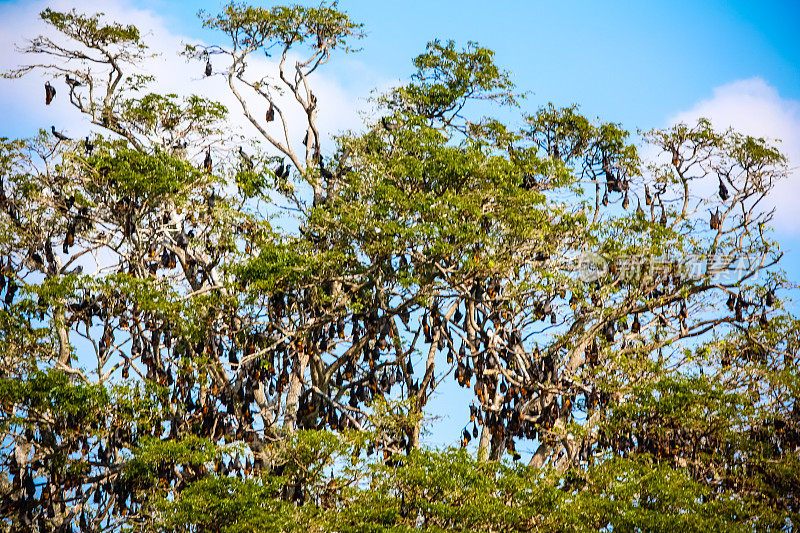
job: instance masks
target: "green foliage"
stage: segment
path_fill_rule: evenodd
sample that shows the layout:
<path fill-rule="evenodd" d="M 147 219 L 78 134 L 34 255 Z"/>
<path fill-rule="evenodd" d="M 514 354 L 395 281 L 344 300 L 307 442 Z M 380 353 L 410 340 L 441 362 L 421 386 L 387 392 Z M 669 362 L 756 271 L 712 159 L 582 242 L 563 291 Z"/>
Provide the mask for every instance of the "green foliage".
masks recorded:
<path fill-rule="evenodd" d="M 273 184 L 276 184 L 277 179 L 271 171 L 260 172 L 252 170 L 239 170 L 235 175 L 235 180 L 236 184 L 244 198 L 249 199 L 261 196 L 268 192 Z"/>
<path fill-rule="evenodd" d="M 46 371 L 34 371 L 27 375 L 24 380 L 7 378 L 0 380 L 0 404 L 6 412 L 10 413 L 14 411 L 15 406 L 23 406 L 26 418 L 14 420 L 14 424 L 27 420 L 31 422 L 39 417 L 56 417 L 64 425 L 63 417 L 69 420 L 69 424 L 75 431 L 88 422 L 96 423 L 110 402 L 109 394 L 102 385 L 72 383 L 66 374 L 51 369 Z"/>
<path fill-rule="evenodd" d="M 457 113 L 465 104 L 467 99 L 493 99 L 506 104 L 516 104 L 516 98 L 512 91 L 514 87 L 507 72 L 500 70 L 493 61 L 493 52 L 473 42 L 468 43 L 463 51 L 457 51 L 453 41 L 448 41 L 445 45 L 438 41 L 434 41 L 427 44 L 426 53 L 415 58 L 414 65 L 418 70 L 412 77 L 417 82 L 406 85 L 395 92 L 393 106 L 412 110 L 414 114 L 433 119 L 445 119 L 449 113 Z"/>
<path fill-rule="evenodd" d="M 206 16 L 201 12 L 204 22 L 204 26 L 220 30 L 232 36 L 236 45 L 244 49 L 255 49 L 266 46 L 273 40 L 287 45 L 308 43 L 319 48 L 334 48 L 342 45 L 347 51 L 349 38 L 362 38 L 361 24 L 354 23 L 345 13 L 338 10 L 335 2 L 330 6 L 322 4 L 318 7 L 307 7 L 298 5 L 278 6 L 269 9 L 230 2 L 218 16 Z"/>
<path fill-rule="evenodd" d="M 589 468 L 562 473 L 552 470 L 542 472 L 528 467 L 477 461 L 463 450 L 413 451 L 392 467 L 358 460 L 359 477 L 331 474 L 318 483 L 297 483 L 296 474 L 268 475 L 242 480 L 235 477 L 211 476 L 189 486 L 176 501 L 160 500 L 155 507 L 158 511 L 154 527 L 180 531 L 218 527 L 224 531 L 300 531 L 502 531 L 552 530 L 557 531 L 623 531 L 724 530 L 728 531 L 779 530 L 786 515 L 775 510 L 769 502 L 760 502 L 749 496 L 742 498 L 727 490 L 713 496 L 706 486 L 684 471 L 668 465 L 654 463 L 648 455 L 601 460 Z M 328 436 L 306 433 L 297 443 L 297 456 L 310 461 L 301 463 L 305 479 L 323 471 L 312 458 L 332 442 Z M 305 494 L 299 506 L 280 499 L 288 487 L 301 487 Z"/>
<path fill-rule="evenodd" d="M 227 108 L 220 103 L 216 102 L 194 95 L 185 98 L 180 103 L 176 94 L 162 95 L 150 93 L 142 97 L 126 101 L 123 105 L 123 118 L 134 126 L 139 132 L 144 133 L 161 130 L 178 134 L 183 131 L 193 131 L 200 135 L 210 135 L 219 131 L 219 123 L 225 120 L 227 115 Z"/>
<path fill-rule="evenodd" d="M 128 481 L 141 486 L 149 486 L 153 485 L 159 473 L 177 467 L 185 467 L 191 465 L 203 465 L 207 463 L 211 463 L 219 457 L 222 452 L 217 446 L 205 439 L 191 436 L 179 441 L 174 441 L 149 438 L 143 440 L 135 450 L 133 457 L 124 464 L 124 475 Z"/>
<path fill-rule="evenodd" d="M 147 529 L 154 531 L 170 530 L 178 532 L 205 529 L 229 533 L 240 532 L 269 532 L 314 531 L 319 529 L 310 524 L 303 509 L 296 508 L 294 504 L 275 497 L 280 491 L 280 480 L 270 479 L 262 480 L 211 476 L 192 485 L 182 492 L 180 499 L 175 503 L 164 501 L 156 506 L 160 519 Z"/>
<path fill-rule="evenodd" d="M 102 24 L 100 20 L 102 13 L 89 16 L 81 14 L 74 9 L 69 12 L 58 12 L 47 8 L 40 14 L 41 18 L 60 32 L 81 42 L 88 46 L 104 46 L 109 44 L 122 45 L 134 45 L 144 49 L 144 45 L 140 41 L 140 34 L 139 29 L 132 25 L 123 25 L 118 23 Z"/>
<path fill-rule="evenodd" d="M 489 115 L 499 103 L 510 113 L 522 102 L 510 77 L 478 43 L 431 42 L 413 62 L 416 72 L 407 83 L 376 100 L 386 115 L 359 133 L 342 134 L 331 150 L 319 128 L 315 73 L 337 49 L 350 50 L 363 29 L 336 5 L 257 7 L 233 2 L 202 21 L 229 43 L 187 46 L 185 56 L 206 61 L 208 77 L 218 54 L 225 57 L 229 87 L 261 141 L 230 135 L 228 109 L 211 99 L 147 92 L 152 77 L 136 73 L 145 51 L 138 29 L 75 12 L 42 12 L 67 44 L 36 37 L 24 51 L 48 58 L 4 75 L 71 75 L 67 101 L 102 133 L 75 142 L 44 131 L 29 140 L 0 139 L 0 303 L 0 517 L 11 530 L 61 530 L 76 522 L 82 530 L 193 531 L 549 531 L 794 530 L 800 505 L 800 384 L 797 357 L 800 327 L 783 304 L 792 286 L 778 270 L 781 250 L 766 230 L 772 217 L 759 203 L 786 171 L 786 159 L 768 141 L 713 129 L 706 119 L 634 136 L 620 124 L 590 120 L 577 108 L 548 104 L 519 116 L 520 129 Z M 424 441 L 429 401 L 449 379 L 465 388 L 464 401 L 447 407 L 463 448 L 432 450 Z M 275 70 L 250 75 L 251 53 L 279 54 Z M 597 273 L 583 269 L 589 257 L 601 258 Z M 296 116 L 307 136 L 295 141 Z"/>
<path fill-rule="evenodd" d="M 95 192 L 101 193 L 111 187 L 122 197 L 128 196 L 146 201 L 151 205 L 155 205 L 169 196 L 177 195 L 187 187 L 203 179 L 201 172 L 187 162 L 163 152 L 152 155 L 128 148 L 124 145 L 110 146 L 99 154 L 90 158 L 88 162 L 95 176 L 96 187 Z"/>
<path fill-rule="evenodd" d="M 281 291 L 284 287 L 296 285 L 303 280 L 308 280 L 316 271 L 316 266 L 320 264 L 319 258 L 312 258 L 297 247 L 296 243 L 276 243 L 271 245 L 265 243 L 261 248 L 258 255 L 237 269 L 237 276 L 241 282 L 255 291 L 269 294 Z"/>

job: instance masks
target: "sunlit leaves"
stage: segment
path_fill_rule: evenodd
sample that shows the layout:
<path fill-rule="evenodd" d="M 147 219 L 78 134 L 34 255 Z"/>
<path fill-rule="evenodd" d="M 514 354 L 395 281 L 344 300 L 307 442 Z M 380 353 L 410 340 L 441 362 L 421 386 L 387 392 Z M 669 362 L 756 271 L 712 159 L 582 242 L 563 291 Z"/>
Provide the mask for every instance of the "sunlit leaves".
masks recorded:
<path fill-rule="evenodd" d="M 194 95 L 179 101 L 176 95 L 160 95 L 151 93 L 139 98 L 125 101 L 122 114 L 124 119 L 140 132 L 146 134 L 162 130 L 171 133 L 176 136 L 184 136 L 188 133 L 199 135 L 209 135 L 213 133 L 218 133 L 220 122 L 227 117 L 227 109 L 222 104 Z"/>
<path fill-rule="evenodd" d="M 118 23 L 104 24 L 100 21 L 101 13 L 90 16 L 79 13 L 74 9 L 69 12 L 58 12 L 47 8 L 40 14 L 41 18 L 63 33 L 89 46 L 106 45 L 110 44 L 123 45 L 131 44 L 144 49 L 144 45 L 141 43 L 139 29 L 132 25 L 123 25 Z"/>
<path fill-rule="evenodd" d="M 415 59 L 414 64 L 418 71 L 413 75 L 414 82 L 396 90 L 390 103 L 390 107 L 432 119 L 446 120 L 452 118 L 451 114 L 457 113 L 469 99 L 493 100 L 506 104 L 516 104 L 517 96 L 513 93 L 514 85 L 508 73 L 500 69 L 493 60 L 494 52 L 471 41 L 462 51 L 457 50 L 453 40 L 443 44 L 439 41 L 432 41 L 427 46 L 426 52 Z"/>
<path fill-rule="evenodd" d="M 350 39 L 362 37 L 360 24 L 354 22 L 334 4 L 330 6 L 323 4 L 318 7 L 307 7 L 298 5 L 286 6 L 277 6 L 270 9 L 242 4 L 229 3 L 219 15 L 205 17 L 204 26 L 215 28 L 231 35 L 238 46 L 243 49 L 255 49 L 268 46 L 272 41 L 280 42 L 288 46 L 306 43 L 313 47 L 330 49 L 341 46 L 348 50 Z"/>

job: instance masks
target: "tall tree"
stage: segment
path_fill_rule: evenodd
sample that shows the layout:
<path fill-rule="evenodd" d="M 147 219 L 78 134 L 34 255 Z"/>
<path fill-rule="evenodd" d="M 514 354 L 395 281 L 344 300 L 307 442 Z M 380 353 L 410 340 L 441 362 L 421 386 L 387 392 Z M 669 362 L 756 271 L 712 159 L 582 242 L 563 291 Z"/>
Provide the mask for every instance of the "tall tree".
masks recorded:
<path fill-rule="evenodd" d="M 0 144 L 0 242 L 4 309 L 0 311 L 4 468 L 2 515 L 11 528 L 50 530 L 76 523 L 83 531 L 123 528 L 257 530 L 270 520 L 275 529 L 448 528 L 485 529 L 685 527 L 687 515 L 711 528 L 736 523 L 768 528 L 796 519 L 798 422 L 795 322 L 780 309 L 779 248 L 766 231 L 772 215 L 762 205 L 774 182 L 785 175 L 785 159 L 768 141 L 713 129 L 707 121 L 645 133 L 635 143 L 620 124 L 591 122 L 575 108 L 544 107 L 523 117 L 520 130 L 485 115 L 489 103 L 517 110 L 523 98 L 487 48 L 434 40 L 415 61 L 412 79 L 376 100 L 381 112 L 359 133 L 343 134 L 327 147 L 317 122 L 315 76 L 339 48 L 349 52 L 363 30 L 335 5 L 262 8 L 232 4 L 202 22 L 227 39 L 223 45 L 188 46 L 183 54 L 208 76 L 222 75 L 245 117 L 260 135 L 249 151 L 226 135 L 229 110 L 208 98 L 151 93 L 152 78 L 131 74 L 149 54 L 138 29 L 75 12 L 43 11 L 42 16 L 69 44 L 38 36 L 23 49 L 39 61 L 6 74 L 9 79 L 36 72 L 65 77 L 69 102 L 101 132 L 76 142 L 58 131 Z M 427 402 L 440 383 L 452 379 L 473 391 L 471 404 L 455 406 L 466 424 L 453 439 L 477 442 L 476 454 L 425 451 L 421 436 Z M 525 442 L 536 445 L 524 469 L 500 462 Z M 276 53 L 275 73 L 251 72 L 247 59 Z M 300 109 L 302 140 L 293 138 L 290 105 Z M 59 97 L 48 82 L 45 104 Z M 660 154 L 643 162 L 640 148 Z M 641 488 L 652 475 L 664 482 Z"/>

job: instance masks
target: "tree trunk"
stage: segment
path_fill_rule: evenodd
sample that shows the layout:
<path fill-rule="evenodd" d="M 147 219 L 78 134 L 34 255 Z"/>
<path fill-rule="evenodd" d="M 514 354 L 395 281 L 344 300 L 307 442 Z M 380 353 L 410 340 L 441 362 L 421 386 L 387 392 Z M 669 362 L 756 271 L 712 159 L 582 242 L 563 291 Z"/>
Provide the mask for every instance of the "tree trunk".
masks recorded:
<path fill-rule="evenodd" d="M 59 343 L 59 350 L 58 363 L 63 366 L 70 367 L 71 346 L 69 340 L 69 334 L 65 323 L 66 319 L 64 306 L 58 305 L 54 311 L 53 324 L 57 334 Z"/>
<path fill-rule="evenodd" d="M 284 429 L 293 433 L 296 429 L 297 414 L 299 399 L 302 388 L 303 377 L 308 363 L 308 356 L 305 350 L 297 354 L 297 365 L 294 370 L 290 375 L 289 386 L 286 397 L 286 401 L 284 411 Z"/>

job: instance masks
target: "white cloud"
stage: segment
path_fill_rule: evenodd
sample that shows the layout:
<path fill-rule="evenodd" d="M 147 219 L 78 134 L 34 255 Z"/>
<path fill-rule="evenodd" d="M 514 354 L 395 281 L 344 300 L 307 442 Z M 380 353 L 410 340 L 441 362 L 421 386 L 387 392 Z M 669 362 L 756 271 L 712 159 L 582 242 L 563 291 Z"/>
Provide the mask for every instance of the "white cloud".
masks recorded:
<path fill-rule="evenodd" d="M 800 231 L 800 219 L 796 215 L 797 206 L 800 201 L 800 102 L 780 97 L 776 89 L 760 78 L 751 78 L 730 83 L 714 89 L 712 98 L 697 103 L 692 109 L 678 113 L 670 122 L 672 123 L 683 122 L 691 124 L 701 117 L 710 119 L 716 129 L 733 128 L 738 131 L 756 137 L 761 137 L 776 141 L 779 148 L 787 157 L 791 171 L 788 179 L 778 182 L 771 194 L 771 200 L 776 209 L 774 222 L 777 230 L 793 234 Z"/>

